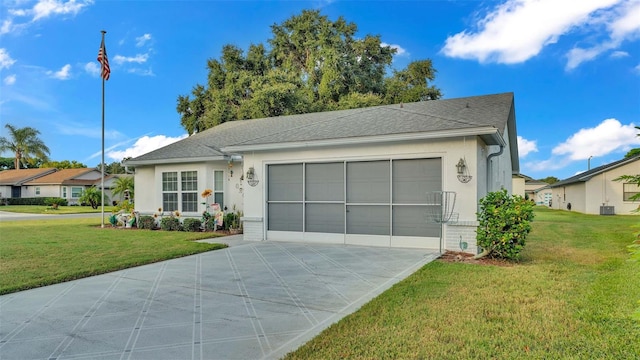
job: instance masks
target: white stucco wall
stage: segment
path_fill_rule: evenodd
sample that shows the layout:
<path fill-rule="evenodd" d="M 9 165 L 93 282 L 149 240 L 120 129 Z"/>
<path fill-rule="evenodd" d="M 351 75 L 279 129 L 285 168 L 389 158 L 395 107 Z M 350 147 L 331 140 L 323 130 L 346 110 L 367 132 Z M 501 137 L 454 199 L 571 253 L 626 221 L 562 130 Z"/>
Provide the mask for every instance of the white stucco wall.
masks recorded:
<path fill-rule="evenodd" d="M 153 215 L 162 205 L 162 172 L 168 172 L 197 171 L 198 191 L 198 212 L 182 212 L 181 217 L 194 217 L 199 218 L 206 207 L 201 203 L 206 201 L 199 195 L 206 189 L 214 189 L 214 170 L 224 171 L 224 200 L 228 212 L 233 211 L 235 205 L 236 211 L 243 211 L 243 191 L 240 179 L 242 172 L 242 162 L 234 162 L 231 168 L 225 160 L 216 162 L 171 164 L 151 166 L 136 166 L 134 179 L 135 185 L 135 209 L 142 214 Z M 212 196 L 208 201 L 213 201 Z"/>
<path fill-rule="evenodd" d="M 512 194 L 514 195 L 518 195 L 524 197 L 525 195 L 525 179 L 519 176 L 514 176 L 512 179 Z"/>
<path fill-rule="evenodd" d="M 486 152 L 474 137 L 465 139 L 406 142 L 382 145 L 369 145 L 300 149 L 284 151 L 255 152 L 244 154 L 244 170 L 254 167 L 260 183 L 254 188 L 244 184 L 245 238 L 249 240 L 265 240 L 265 234 L 265 173 L 266 165 L 276 163 L 305 162 L 319 162 L 341 160 L 362 160 L 424 158 L 442 158 L 442 168 L 443 190 L 457 192 L 457 198 L 454 212 L 458 213 L 458 226 L 467 226 L 475 231 L 477 205 L 479 196 L 477 191 L 478 179 L 483 179 L 485 175 L 478 175 L 485 170 L 483 163 L 487 161 L 482 158 L 479 166 L 477 158 L 478 153 Z M 465 240 L 470 244 L 468 251 L 475 252 L 475 232 L 457 226 L 452 237 L 447 239 L 447 227 L 445 227 L 445 243 L 450 244 L 451 250 L 459 250 L 459 234 L 467 234 Z M 461 183 L 457 178 L 456 164 L 460 158 L 465 158 L 473 179 L 467 183 Z M 500 184 L 500 186 L 511 188 L 510 162 L 508 167 L 500 164 L 499 168 L 508 168 L 508 184 Z M 496 176 L 497 181 L 504 180 L 503 176 Z"/>

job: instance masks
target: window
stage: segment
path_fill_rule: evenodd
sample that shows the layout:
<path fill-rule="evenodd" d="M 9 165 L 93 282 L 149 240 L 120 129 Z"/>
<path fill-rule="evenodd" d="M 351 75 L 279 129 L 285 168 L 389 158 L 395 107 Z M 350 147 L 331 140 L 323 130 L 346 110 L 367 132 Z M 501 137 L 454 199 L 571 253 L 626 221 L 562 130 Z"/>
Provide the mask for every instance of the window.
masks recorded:
<path fill-rule="evenodd" d="M 162 189 L 163 193 L 162 206 L 163 211 L 174 211 L 178 210 L 178 189 L 177 172 L 162 172 Z"/>
<path fill-rule="evenodd" d="M 40 187 L 36 187 L 35 190 L 35 195 L 40 195 Z"/>
<path fill-rule="evenodd" d="M 81 187 L 71 187 L 71 197 L 74 198 L 79 198 L 81 197 L 83 192 L 83 188 Z"/>
<path fill-rule="evenodd" d="M 62 198 L 67 198 L 67 188 L 68 187 L 64 186 L 62 188 Z"/>
<path fill-rule="evenodd" d="M 634 201 L 630 198 L 640 193 L 640 188 L 637 184 L 633 183 L 624 183 L 623 186 L 623 201 Z"/>
<path fill-rule="evenodd" d="M 181 172 L 182 208 L 182 212 L 197 212 L 198 200 L 197 195 L 197 171 L 187 171 Z"/>
<path fill-rule="evenodd" d="M 198 198 L 197 175 L 197 171 L 183 171 L 178 178 L 178 172 L 162 172 L 162 210 L 169 212 L 179 210 L 183 212 L 198 212 Z"/>
<path fill-rule="evenodd" d="M 220 205 L 220 209 L 224 209 L 224 171 L 214 171 L 214 203 L 218 203 Z"/>

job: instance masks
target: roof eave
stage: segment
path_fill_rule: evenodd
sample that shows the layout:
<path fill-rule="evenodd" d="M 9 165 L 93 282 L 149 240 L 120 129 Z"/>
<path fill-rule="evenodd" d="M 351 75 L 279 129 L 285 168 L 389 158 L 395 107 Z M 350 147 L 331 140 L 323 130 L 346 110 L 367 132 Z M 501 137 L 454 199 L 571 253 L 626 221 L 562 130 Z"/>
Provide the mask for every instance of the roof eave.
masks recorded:
<path fill-rule="evenodd" d="M 225 161 L 229 159 L 229 156 L 222 156 L 203 157 L 193 158 L 195 157 L 181 158 L 162 159 L 144 160 L 128 160 L 123 162 L 123 166 L 132 166 L 155 165 L 167 164 L 182 163 L 198 162 L 215 161 Z"/>
<path fill-rule="evenodd" d="M 453 129 L 440 131 L 424 132 L 370 136 L 304 141 L 241 145 L 233 145 L 221 148 L 221 150 L 227 152 L 236 152 L 261 151 L 292 149 L 315 147 L 325 147 L 351 145 L 373 144 L 377 143 L 435 139 L 450 138 L 466 136 L 478 136 L 482 137 L 484 141 L 490 145 L 505 145 L 504 140 L 495 127 L 481 127 L 479 128 Z"/>

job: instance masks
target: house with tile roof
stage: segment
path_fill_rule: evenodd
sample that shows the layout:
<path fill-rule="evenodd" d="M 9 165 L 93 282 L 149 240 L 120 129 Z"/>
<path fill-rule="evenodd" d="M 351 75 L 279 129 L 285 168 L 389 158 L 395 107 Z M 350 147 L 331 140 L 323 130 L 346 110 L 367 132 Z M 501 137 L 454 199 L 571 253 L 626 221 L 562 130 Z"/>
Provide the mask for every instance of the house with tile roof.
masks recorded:
<path fill-rule="evenodd" d="M 629 198 L 640 192 L 640 188 L 635 184 L 614 180 L 623 175 L 635 175 L 640 174 L 640 155 L 637 155 L 594 168 L 550 185 L 552 193 L 552 208 L 575 211 L 590 214 L 612 215 L 617 214 L 630 214 L 640 206 L 640 201 L 633 201 Z"/>
<path fill-rule="evenodd" d="M 206 208 L 202 203 L 219 203 L 225 211 L 243 210 L 244 239 L 256 241 L 292 241 L 371 245 L 375 246 L 460 249 L 460 241 L 468 242 L 470 251 L 476 251 L 475 231 L 477 227 L 478 200 L 489 192 L 505 188 L 512 191 L 512 177 L 519 172 L 514 99 L 513 92 L 490 95 L 370 107 L 365 108 L 227 122 L 126 162 L 135 167 L 136 209 L 143 214 L 153 214 L 159 207 L 166 211 L 178 210 L 185 216 L 199 217 Z M 449 222 L 443 225 L 432 220 L 445 208 L 452 212 Z M 447 204 L 434 200 L 433 193 L 447 191 Z M 206 188 L 214 193 L 206 200 L 200 196 Z"/>
<path fill-rule="evenodd" d="M 42 176 L 50 174 L 57 170 L 54 168 L 37 168 L 35 169 L 13 169 L 0 171 L 0 199 L 27 197 L 22 194 L 27 192 L 27 187 L 25 183 Z"/>
<path fill-rule="evenodd" d="M 78 168 L 74 169 L 61 169 L 43 176 L 38 177 L 24 183 L 25 191 L 21 197 L 58 197 L 66 199 L 70 205 L 78 204 L 81 196 L 85 189 L 94 185 L 101 180 L 102 173 L 99 170 L 87 168 Z"/>

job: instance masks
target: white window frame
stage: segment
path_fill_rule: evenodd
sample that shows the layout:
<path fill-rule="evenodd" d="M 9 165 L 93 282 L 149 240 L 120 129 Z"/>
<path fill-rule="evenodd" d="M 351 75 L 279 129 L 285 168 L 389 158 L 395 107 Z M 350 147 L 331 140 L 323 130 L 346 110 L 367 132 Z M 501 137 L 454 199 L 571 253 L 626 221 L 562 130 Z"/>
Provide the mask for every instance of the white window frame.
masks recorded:
<path fill-rule="evenodd" d="M 633 200 L 630 200 L 630 196 L 631 197 L 639 193 L 640 193 L 640 186 L 634 183 L 623 183 L 623 201 L 628 202 L 633 202 Z M 630 190 L 636 190 L 634 191 L 627 191 L 627 188 L 630 188 Z"/>
<path fill-rule="evenodd" d="M 191 213 L 198 212 L 198 172 L 195 170 L 188 171 L 180 171 L 180 207 L 182 212 L 189 212 Z M 189 194 L 195 199 L 189 204 L 186 203 L 185 195 Z M 190 205 L 194 206 L 193 209 L 186 210 L 186 205 Z"/>
<path fill-rule="evenodd" d="M 40 195 L 41 193 L 41 189 L 38 185 L 36 188 L 35 186 L 35 195 Z"/>
<path fill-rule="evenodd" d="M 222 203 L 217 203 L 220 205 L 220 209 L 224 211 L 224 204 L 225 200 L 224 197 L 224 193 L 225 175 L 223 170 L 214 170 L 213 185 L 213 202 L 217 204 L 216 200 L 217 196 L 216 195 L 222 196 Z M 217 173 L 220 177 L 220 186 L 216 186 L 216 177 Z"/>
<path fill-rule="evenodd" d="M 178 193 L 179 195 L 179 185 L 178 176 L 179 176 L 177 171 L 169 171 L 165 172 L 162 172 L 161 184 L 162 192 L 162 211 L 172 211 L 179 210 L 180 203 Z M 169 195 L 170 194 L 175 194 L 175 210 L 166 205 L 170 202 L 165 199 L 165 195 Z M 176 176 L 170 179 L 169 178 L 170 174 Z M 175 188 L 169 185 L 175 184 Z M 174 201 L 171 201 L 172 204 Z"/>
<path fill-rule="evenodd" d="M 81 197 L 82 197 L 83 191 L 84 193 L 84 188 L 80 186 L 81 187 L 73 186 L 71 188 L 71 198 L 77 199 Z M 76 189 L 80 189 L 79 196 L 74 196 L 74 191 L 74 190 L 78 190 Z M 77 192 L 75 193 L 76 195 L 77 193 Z"/>
<path fill-rule="evenodd" d="M 63 198 L 67 198 L 67 188 L 66 186 L 62 186 L 61 190 L 62 192 L 61 197 Z"/>

